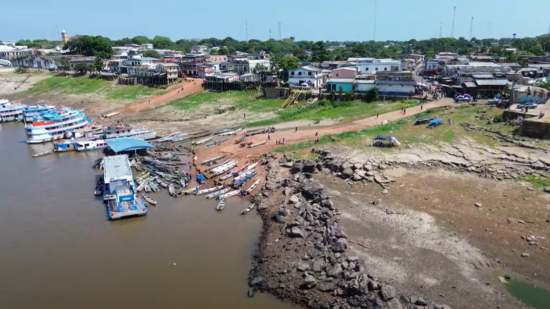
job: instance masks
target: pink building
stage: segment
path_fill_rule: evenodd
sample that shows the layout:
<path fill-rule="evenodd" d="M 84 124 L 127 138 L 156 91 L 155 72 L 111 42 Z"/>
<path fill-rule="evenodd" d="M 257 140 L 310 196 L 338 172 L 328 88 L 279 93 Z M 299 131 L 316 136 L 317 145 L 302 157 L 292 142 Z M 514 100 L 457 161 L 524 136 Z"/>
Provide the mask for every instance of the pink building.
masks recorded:
<path fill-rule="evenodd" d="M 333 79 L 342 78 L 351 79 L 355 79 L 357 75 L 358 69 L 357 71 L 357 67 L 340 67 L 342 68 L 338 68 L 331 71 L 331 78 Z"/>
<path fill-rule="evenodd" d="M 222 62 L 227 62 L 228 58 L 227 55 L 208 55 L 206 61 L 209 62 L 215 63 Z"/>

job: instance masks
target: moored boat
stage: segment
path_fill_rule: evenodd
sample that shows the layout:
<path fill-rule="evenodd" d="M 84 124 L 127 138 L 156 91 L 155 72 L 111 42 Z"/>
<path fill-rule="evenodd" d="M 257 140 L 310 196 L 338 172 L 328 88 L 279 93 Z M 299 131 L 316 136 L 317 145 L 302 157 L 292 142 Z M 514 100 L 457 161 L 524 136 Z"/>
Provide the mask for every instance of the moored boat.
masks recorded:
<path fill-rule="evenodd" d="M 174 196 L 176 195 L 176 191 L 175 186 L 173 183 L 170 183 L 168 187 L 168 189 L 170 196 Z"/>
<path fill-rule="evenodd" d="M 242 216 L 243 215 L 251 211 L 255 206 L 255 204 L 252 204 L 248 206 L 248 207 L 241 211 Z"/>
<path fill-rule="evenodd" d="M 230 163 L 212 172 L 211 177 L 213 177 L 221 175 L 229 171 L 237 166 L 237 161 Z"/>
<path fill-rule="evenodd" d="M 35 117 L 39 117 L 42 113 L 47 112 L 53 110 L 56 106 L 48 105 L 45 103 L 35 103 L 37 104 L 33 104 L 27 105 L 23 111 L 23 118 L 24 122 L 33 122 Z"/>
<path fill-rule="evenodd" d="M 212 138 L 213 137 L 210 137 L 203 139 L 193 142 L 192 141 L 192 145 L 200 145 L 206 142 L 211 140 Z"/>
<path fill-rule="evenodd" d="M 241 190 L 239 189 L 237 190 L 236 190 L 226 193 L 222 195 L 218 196 L 218 199 L 226 199 L 226 198 L 234 196 L 239 194 Z"/>
<path fill-rule="evenodd" d="M 200 164 L 203 165 L 216 161 L 223 158 L 227 156 L 227 154 L 223 154 L 212 158 L 210 158 L 201 162 Z"/>
<path fill-rule="evenodd" d="M 216 207 L 216 210 L 219 211 L 223 210 L 225 208 L 226 204 L 226 200 L 225 198 L 221 198 L 219 202 Z"/>
<path fill-rule="evenodd" d="M 232 168 L 236 166 L 237 166 L 238 161 L 236 160 L 232 160 L 225 163 L 224 164 L 211 169 L 209 169 L 210 173 L 216 173 L 220 171 L 227 171 L 229 166 L 230 167 Z"/>
<path fill-rule="evenodd" d="M 153 199 L 146 195 L 142 195 L 142 198 L 147 204 L 156 206 L 157 205 L 157 201 L 153 200 Z"/>
<path fill-rule="evenodd" d="M 90 127 L 93 122 L 82 112 L 75 109 L 64 107 L 60 107 L 50 111 L 46 112 L 35 118 L 34 119 L 33 123 L 25 125 L 25 130 L 27 137 L 27 143 L 42 143 L 63 138 L 66 132 L 71 132 L 75 130 Z"/>
<path fill-rule="evenodd" d="M 246 191 L 247 194 L 249 194 L 260 184 L 261 180 L 262 179 L 257 179 Z"/>
<path fill-rule="evenodd" d="M 86 151 L 103 149 L 108 147 L 107 143 L 103 140 L 99 140 L 95 141 L 85 141 L 75 142 L 76 144 L 76 151 Z"/>
<path fill-rule="evenodd" d="M 267 143 L 267 140 L 266 140 L 253 144 L 249 145 L 248 148 L 252 148 L 263 145 Z"/>
<path fill-rule="evenodd" d="M 215 187 L 208 188 L 200 190 L 199 190 L 195 192 L 195 195 L 200 195 L 216 191 L 224 188 L 222 187 L 224 186 L 217 186 Z"/>
<path fill-rule="evenodd" d="M 23 119 L 23 112 L 26 107 L 27 106 L 23 104 L 19 104 L 11 103 L 7 100 L 0 100 L 0 122 L 6 122 L 19 120 Z"/>
<path fill-rule="evenodd" d="M 232 189 L 230 188 L 225 188 L 221 190 L 210 194 L 206 196 L 206 199 L 216 198 L 221 195 L 226 193 Z"/>

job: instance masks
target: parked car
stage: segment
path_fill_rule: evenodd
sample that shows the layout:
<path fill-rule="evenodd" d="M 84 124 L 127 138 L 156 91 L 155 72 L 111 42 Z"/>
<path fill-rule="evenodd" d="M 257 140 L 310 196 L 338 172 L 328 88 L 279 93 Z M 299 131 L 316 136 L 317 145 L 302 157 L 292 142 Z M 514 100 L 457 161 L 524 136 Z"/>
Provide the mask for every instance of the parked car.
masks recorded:
<path fill-rule="evenodd" d="M 518 109 L 525 109 L 523 108 L 533 109 L 537 108 L 538 105 L 535 103 L 526 103 L 524 104 L 518 105 Z"/>

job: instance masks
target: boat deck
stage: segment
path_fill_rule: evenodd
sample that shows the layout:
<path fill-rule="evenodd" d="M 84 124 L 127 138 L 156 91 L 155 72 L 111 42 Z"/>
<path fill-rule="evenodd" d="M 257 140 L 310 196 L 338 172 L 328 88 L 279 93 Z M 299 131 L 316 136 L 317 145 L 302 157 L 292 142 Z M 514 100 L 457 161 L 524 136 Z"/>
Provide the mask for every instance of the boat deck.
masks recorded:
<path fill-rule="evenodd" d="M 110 220 L 114 220 L 121 219 L 127 217 L 139 216 L 143 216 L 147 214 L 147 208 L 145 204 L 141 198 L 136 197 L 135 201 L 127 201 L 121 202 L 117 204 L 117 200 L 109 200 L 107 204 L 107 208 L 108 214 Z"/>

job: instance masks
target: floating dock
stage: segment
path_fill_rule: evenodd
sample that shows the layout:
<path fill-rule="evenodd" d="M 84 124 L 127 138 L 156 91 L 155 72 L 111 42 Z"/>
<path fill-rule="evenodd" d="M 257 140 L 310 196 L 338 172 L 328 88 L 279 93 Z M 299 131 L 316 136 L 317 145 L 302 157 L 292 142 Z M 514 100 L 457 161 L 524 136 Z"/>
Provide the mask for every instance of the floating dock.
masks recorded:
<path fill-rule="evenodd" d="M 147 208 L 143 200 L 136 195 L 137 191 L 136 185 L 133 178 L 129 160 L 127 155 L 117 155 L 104 158 L 104 182 L 103 199 L 107 206 L 107 212 L 110 220 L 115 220 L 127 217 L 139 216 L 143 216 L 147 214 Z"/>

